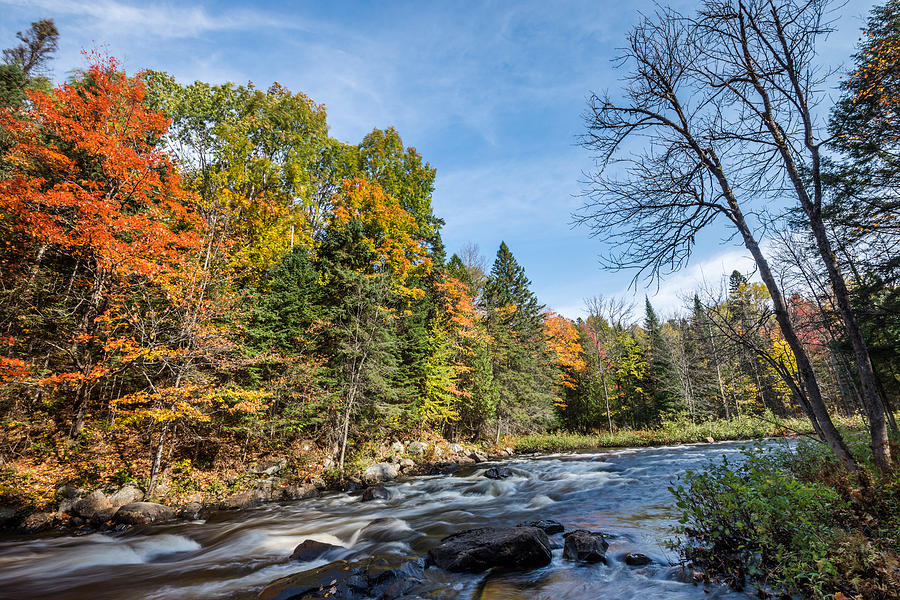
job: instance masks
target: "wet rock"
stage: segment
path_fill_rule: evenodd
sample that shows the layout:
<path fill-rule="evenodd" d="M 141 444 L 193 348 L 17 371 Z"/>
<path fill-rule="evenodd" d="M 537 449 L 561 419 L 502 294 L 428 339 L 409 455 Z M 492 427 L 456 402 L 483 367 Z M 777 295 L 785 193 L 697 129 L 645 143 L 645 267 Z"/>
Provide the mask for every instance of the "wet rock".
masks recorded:
<path fill-rule="evenodd" d="M 411 459 L 407 458 L 403 458 L 398 462 L 400 470 L 406 470 L 415 467 L 415 462 Z"/>
<path fill-rule="evenodd" d="M 318 489 L 314 483 L 308 483 L 306 484 L 295 484 L 283 487 L 274 492 L 273 496 L 282 500 L 298 500 L 317 497 L 319 493 Z"/>
<path fill-rule="evenodd" d="M 442 569 L 454 572 L 481 572 L 494 567 L 514 569 L 529 569 L 543 566 L 550 563 L 552 557 L 547 536 L 541 529 L 529 527 L 488 527 L 468 530 L 444 538 L 439 545 L 429 551 L 429 560 Z"/>
<path fill-rule="evenodd" d="M 42 532 L 51 529 L 54 525 L 56 521 L 56 514 L 48 512 L 41 512 L 28 515 L 18 528 L 20 532 L 28 534 Z"/>
<path fill-rule="evenodd" d="M 488 461 L 488 457 L 484 454 L 480 452 L 474 452 L 472 457 L 475 461 L 479 463 Z"/>
<path fill-rule="evenodd" d="M 258 463 L 250 468 L 250 474 L 270 476 L 275 475 L 283 471 L 287 464 L 287 461 L 284 457 L 276 461 L 266 461 Z"/>
<path fill-rule="evenodd" d="M 624 560 L 625 563 L 630 566 L 643 566 L 651 563 L 652 561 L 647 555 L 640 553 L 629 553 L 625 555 Z"/>
<path fill-rule="evenodd" d="M 396 466 L 389 463 L 377 463 L 367 468 L 363 475 L 363 480 L 367 483 L 371 484 L 395 479 L 399 476 L 399 472 Z"/>
<path fill-rule="evenodd" d="M 241 510 L 255 507 L 260 505 L 269 498 L 262 490 L 250 490 L 242 493 L 235 494 L 227 498 L 220 502 L 219 508 L 223 510 Z"/>
<path fill-rule="evenodd" d="M 583 530 L 576 530 L 565 534 L 565 540 L 563 556 L 566 559 L 589 563 L 606 562 L 605 555 L 609 545 L 606 541 L 602 533 Z"/>
<path fill-rule="evenodd" d="M 120 507 L 113 517 L 115 523 L 127 525 L 147 525 L 154 523 L 170 520 L 175 517 L 175 512 L 171 507 L 151 502 L 136 502 Z"/>
<path fill-rule="evenodd" d="M 302 562 L 309 562 L 319 558 L 330 551 L 340 549 L 344 549 L 343 547 L 311 539 L 307 539 L 296 547 L 290 557 L 291 560 Z"/>
<path fill-rule="evenodd" d="M 460 456 L 457 460 L 458 464 L 461 465 L 472 465 L 476 463 L 475 459 L 467 456 Z"/>
<path fill-rule="evenodd" d="M 279 579 L 263 589 L 258 596 L 259 600 L 318 600 L 324 598 L 331 600 L 358 600 L 363 599 L 396 600 L 407 597 L 414 587 L 422 582 L 424 575 L 424 560 L 413 560 L 405 563 L 398 568 L 386 569 L 359 562 L 336 561 L 325 566 Z"/>
<path fill-rule="evenodd" d="M 487 469 L 484 474 L 486 478 L 498 480 L 514 476 L 514 472 L 510 469 L 506 467 L 492 467 L 494 468 Z"/>
<path fill-rule="evenodd" d="M 360 539 L 382 542 L 408 541 L 421 535 L 419 533 L 412 531 L 406 522 L 400 519 L 389 517 L 384 517 L 373 520 L 361 530 L 359 535 Z"/>
<path fill-rule="evenodd" d="M 461 468 L 460 464 L 456 462 L 438 462 L 429 466 L 428 470 L 429 474 L 451 474 L 457 471 Z"/>
<path fill-rule="evenodd" d="M 111 508 L 111 504 L 109 500 L 102 491 L 97 490 L 76 502 L 71 512 L 78 516 L 88 519 L 92 518 L 97 512 L 106 509 Z"/>
<path fill-rule="evenodd" d="M 187 520 L 197 520 L 201 518 L 201 514 L 203 511 L 203 505 L 199 502 L 193 501 L 186 503 L 179 508 L 177 513 L 179 518 Z"/>
<path fill-rule="evenodd" d="M 424 455 L 428 448 L 428 444 L 423 442 L 415 441 L 410 443 L 407 447 L 407 451 L 410 455 L 419 456 Z"/>
<path fill-rule="evenodd" d="M 368 488 L 363 492 L 361 500 L 365 502 L 377 500 L 387 500 L 390 498 L 390 494 L 387 489 L 379 485 Z"/>
<path fill-rule="evenodd" d="M 144 493 L 136 487 L 126 484 L 108 498 L 112 507 L 119 507 L 136 502 L 141 502 L 144 498 Z"/>
<path fill-rule="evenodd" d="M 535 527 L 543 530 L 546 534 L 551 535 L 564 532 L 564 526 L 557 521 L 548 519 L 545 519 L 522 523 L 518 524 L 517 527 Z"/>

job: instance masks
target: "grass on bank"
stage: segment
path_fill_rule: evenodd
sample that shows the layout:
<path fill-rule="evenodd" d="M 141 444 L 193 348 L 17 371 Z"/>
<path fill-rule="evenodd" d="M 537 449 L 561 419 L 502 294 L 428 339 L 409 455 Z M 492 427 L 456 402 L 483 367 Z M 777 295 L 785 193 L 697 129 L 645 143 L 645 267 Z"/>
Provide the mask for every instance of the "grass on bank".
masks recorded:
<path fill-rule="evenodd" d="M 701 442 L 711 438 L 718 441 L 727 440 L 744 440 L 793 435 L 808 435 L 814 431 L 808 420 L 801 418 L 780 419 L 767 412 L 761 415 L 741 415 L 728 420 L 722 419 L 693 422 L 688 417 L 682 416 L 662 422 L 658 427 L 644 430 L 631 430 L 627 429 L 591 434 L 562 432 L 528 435 L 515 440 L 513 447 L 518 453 L 537 453 L 558 452 L 597 448 L 649 446 Z M 848 429 L 858 429 L 865 424 L 857 417 L 849 418 L 835 417 L 836 426 Z"/>

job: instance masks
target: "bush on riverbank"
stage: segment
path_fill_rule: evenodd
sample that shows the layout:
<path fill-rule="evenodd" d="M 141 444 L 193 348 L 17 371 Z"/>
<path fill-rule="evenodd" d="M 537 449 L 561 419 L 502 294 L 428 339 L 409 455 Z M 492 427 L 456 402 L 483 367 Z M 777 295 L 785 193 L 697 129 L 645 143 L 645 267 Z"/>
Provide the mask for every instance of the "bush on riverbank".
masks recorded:
<path fill-rule="evenodd" d="M 514 447 L 518 453 L 543 452 L 555 452 L 594 448 L 663 445 L 668 444 L 701 442 L 711 438 L 717 440 L 738 440 L 812 433 L 812 428 L 808 420 L 798 418 L 786 419 L 777 419 L 771 413 L 767 412 L 759 416 L 745 415 L 729 419 L 722 419 L 694 422 L 682 415 L 665 421 L 658 427 L 645 430 L 631 430 L 625 429 L 588 435 L 565 432 L 531 435 L 516 439 Z M 853 430 L 864 425 L 857 419 L 834 418 L 839 425 Z"/>
<path fill-rule="evenodd" d="M 687 472 L 673 489 L 681 515 L 677 539 L 672 542 L 686 564 L 703 571 L 704 579 L 723 581 L 740 590 L 750 582 L 769 592 L 796 594 L 817 598 L 900 598 L 900 473 L 880 477 L 869 465 L 864 465 L 856 478 L 843 471 L 825 445 L 802 441 L 795 449 L 750 447 L 739 460 L 715 462 L 702 472 Z M 852 448 L 857 456 L 866 457 L 865 444 L 859 443 Z"/>

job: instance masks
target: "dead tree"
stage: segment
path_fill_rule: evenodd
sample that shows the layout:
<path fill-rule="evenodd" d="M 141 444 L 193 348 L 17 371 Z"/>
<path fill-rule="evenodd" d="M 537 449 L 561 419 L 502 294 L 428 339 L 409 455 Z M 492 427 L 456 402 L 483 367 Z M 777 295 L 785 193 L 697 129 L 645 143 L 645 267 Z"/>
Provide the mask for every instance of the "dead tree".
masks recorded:
<path fill-rule="evenodd" d="M 749 119 L 727 85 L 715 85 L 715 79 L 725 68 L 718 54 L 726 51 L 722 47 L 710 51 L 711 35 L 698 19 L 690 19 L 668 9 L 643 19 L 629 34 L 621 65 L 627 69 L 622 97 L 592 95 L 586 117 L 587 131 L 581 142 L 596 155 L 596 168 L 586 180 L 585 203 L 576 220 L 589 226 L 593 234 L 607 242 L 612 250 L 603 258 L 610 268 L 635 268 L 638 274 L 652 277 L 681 268 L 690 257 L 697 235 L 715 220 L 725 218 L 754 259 L 758 272 L 772 299 L 773 311 L 784 338 L 796 357 L 799 377 L 809 403 L 809 418 L 847 471 L 856 471 L 856 462 L 827 412 L 811 361 L 791 322 L 784 296 L 756 237 L 755 207 L 774 190 L 784 189 L 777 145 L 768 138 L 758 120 Z M 705 2 L 707 13 L 724 4 Z M 814 39 L 818 32 L 809 30 L 806 34 Z"/>

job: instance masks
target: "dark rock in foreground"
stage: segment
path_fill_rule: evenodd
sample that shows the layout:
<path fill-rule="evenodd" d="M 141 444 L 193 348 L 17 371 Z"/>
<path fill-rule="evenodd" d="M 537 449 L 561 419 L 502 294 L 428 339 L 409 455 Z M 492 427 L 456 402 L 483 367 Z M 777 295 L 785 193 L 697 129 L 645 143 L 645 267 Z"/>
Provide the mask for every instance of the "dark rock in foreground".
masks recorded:
<path fill-rule="evenodd" d="M 145 525 L 170 520 L 175 517 L 175 512 L 171 507 L 150 502 L 135 502 L 121 507 L 115 513 L 112 518 L 117 524 L 132 525 Z"/>
<path fill-rule="evenodd" d="M 515 526 L 518 527 L 535 527 L 543 530 L 546 534 L 551 535 L 564 532 L 564 528 L 562 524 L 557 521 L 549 519 L 543 519 L 541 520 L 521 523 Z"/>
<path fill-rule="evenodd" d="M 495 567 L 514 569 L 527 569 L 539 567 L 549 564 L 552 557 L 548 538 L 543 530 L 533 527 L 488 527 L 468 530 L 448 536 L 442 540 L 440 544 L 429 551 L 429 560 L 440 568 L 454 572 L 480 572 Z"/>
<path fill-rule="evenodd" d="M 315 560 L 328 552 L 338 549 L 343 549 L 343 547 L 311 539 L 307 539 L 296 547 L 290 557 L 291 560 L 303 562 L 307 562 Z"/>
<path fill-rule="evenodd" d="M 331 600 L 359 600 L 363 599 L 396 600 L 406 595 L 423 580 L 424 561 L 420 559 L 407 562 L 397 568 L 387 569 L 359 562 L 337 561 L 319 568 L 282 578 L 268 585 L 258 596 L 259 600 L 316 600 L 324 598 Z"/>
<path fill-rule="evenodd" d="M 627 553 L 624 558 L 624 562 L 630 566 L 643 566 L 651 563 L 652 561 L 647 555 L 640 553 Z"/>
<path fill-rule="evenodd" d="M 486 470 L 484 474 L 486 478 L 498 480 L 514 476 L 514 472 L 510 469 L 506 467 L 493 467 Z"/>
<path fill-rule="evenodd" d="M 565 534 L 565 541 L 563 557 L 567 559 L 582 562 L 594 563 L 599 562 L 606 563 L 605 554 L 609 545 L 606 541 L 602 533 L 583 530 L 576 530 Z"/>

